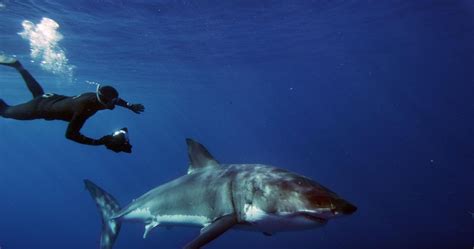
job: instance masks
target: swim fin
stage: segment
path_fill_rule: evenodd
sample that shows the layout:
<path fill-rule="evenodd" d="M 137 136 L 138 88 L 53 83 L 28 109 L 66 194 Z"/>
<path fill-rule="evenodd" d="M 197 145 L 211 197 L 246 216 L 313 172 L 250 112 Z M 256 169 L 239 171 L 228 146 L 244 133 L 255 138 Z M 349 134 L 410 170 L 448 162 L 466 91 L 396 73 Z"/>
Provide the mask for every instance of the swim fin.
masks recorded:
<path fill-rule="evenodd" d="M 0 63 L 1 65 L 14 66 L 14 65 L 18 60 L 16 58 L 4 55 L 5 54 L 0 54 Z"/>

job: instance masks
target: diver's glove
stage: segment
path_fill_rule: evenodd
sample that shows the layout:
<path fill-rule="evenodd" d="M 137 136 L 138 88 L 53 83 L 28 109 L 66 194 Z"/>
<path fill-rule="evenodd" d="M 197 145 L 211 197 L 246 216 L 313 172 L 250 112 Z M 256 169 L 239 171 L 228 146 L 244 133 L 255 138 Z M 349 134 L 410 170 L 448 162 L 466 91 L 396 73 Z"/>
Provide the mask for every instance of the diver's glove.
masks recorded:
<path fill-rule="evenodd" d="M 141 104 L 130 104 L 128 105 L 129 109 L 138 114 L 139 114 L 144 111 L 145 107 Z"/>
<path fill-rule="evenodd" d="M 105 145 L 112 141 L 113 137 L 112 135 L 106 135 L 104 136 L 99 139 L 99 143 Z"/>
<path fill-rule="evenodd" d="M 113 135 L 108 135 L 101 138 L 100 140 L 103 141 L 106 148 L 113 151 L 117 153 L 122 152 L 131 153 L 132 146 L 129 142 L 128 135 L 128 130 L 127 128 L 123 128 L 113 133 Z"/>

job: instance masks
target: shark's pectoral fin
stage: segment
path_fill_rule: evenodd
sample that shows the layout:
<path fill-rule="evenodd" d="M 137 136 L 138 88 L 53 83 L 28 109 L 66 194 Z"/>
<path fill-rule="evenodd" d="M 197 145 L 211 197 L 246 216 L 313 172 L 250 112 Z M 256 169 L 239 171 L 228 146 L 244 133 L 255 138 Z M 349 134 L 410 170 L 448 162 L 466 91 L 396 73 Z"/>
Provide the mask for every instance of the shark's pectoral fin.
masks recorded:
<path fill-rule="evenodd" d="M 224 233 L 237 223 L 237 218 L 235 214 L 227 215 L 220 218 L 215 221 L 201 230 L 201 234 L 196 238 L 185 246 L 184 249 L 197 249 L 205 245 Z"/>
<path fill-rule="evenodd" d="M 152 221 L 145 225 L 145 231 L 143 235 L 143 239 L 145 239 L 150 231 L 154 228 L 159 225 L 159 222 L 155 220 Z"/>
<path fill-rule="evenodd" d="M 207 223 L 209 224 L 205 224 L 203 228 L 201 228 L 200 233 L 201 234 L 205 233 L 212 223 Z"/>

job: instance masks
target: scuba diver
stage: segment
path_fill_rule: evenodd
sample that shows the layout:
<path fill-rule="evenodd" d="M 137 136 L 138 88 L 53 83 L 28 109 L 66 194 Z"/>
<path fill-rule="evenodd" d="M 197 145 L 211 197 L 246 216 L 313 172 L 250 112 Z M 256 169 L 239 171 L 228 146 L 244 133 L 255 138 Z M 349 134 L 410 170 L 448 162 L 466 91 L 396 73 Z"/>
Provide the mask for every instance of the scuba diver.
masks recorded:
<path fill-rule="evenodd" d="M 10 106 L 0 99 L 0 116 L 7 118 L 19 120 L 32 120 L 36 119 L 55 120 L 61 120 L 69 122 L 65 136 L 69 139 L 82 144 L 97 146 L 100 145 L 105 145 L 107 149 L 117 152 L 122 152 L 131 153 L 131 146 L 128 139 L 128 130 L 124 128 L 117 131 L 111 135 L 106 135 L 99 139 L 90 138 L 80 133 L 80 131 L 87 119 L 92 116 L 98 111 L 107 109 L 113 110 L 116 105 L 126 108 L 138 114 L 144 111 L 144 106 L 141 104 L 131 104 L 119 98 L 119 94 L 116 89 L 110 86 L 102 86 L 98 85 L 96 92 L 90 92 L 71 97 L 50 93 L 45 93 L 42 87 L 22 65 L 17 59 L 0 55 L 0 65 L 10 66 L 14 68 L 20 73 L 33 97 L 33 99 L 28 102 L 14 106 Z"/>

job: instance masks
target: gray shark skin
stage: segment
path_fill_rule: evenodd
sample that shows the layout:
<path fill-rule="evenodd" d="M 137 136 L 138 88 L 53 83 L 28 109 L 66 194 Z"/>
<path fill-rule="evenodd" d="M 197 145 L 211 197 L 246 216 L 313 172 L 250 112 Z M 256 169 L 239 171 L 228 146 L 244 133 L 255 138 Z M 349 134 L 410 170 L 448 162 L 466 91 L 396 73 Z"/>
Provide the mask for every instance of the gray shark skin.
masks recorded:
<path fill-rule="evenodd" d="M 258 164 L 239 164 L 221 165 L 214 159 L 204 146 L 190 139 L 186 139 L 190 164 L 187 174 L 153 189 L 133 201 L 124 208 L 120 208 L 115 198 L 89 180 L 85 180 L 85 185 L 95 201 L 102 218 L 101 249 L 111 249 L 120 230 L 121 223 L 125 221 L 138 221 L 145 224 L 144 239 L 153 228 L 159 225 L 168 226 L 197 226 L 202 228 L 199 236 L 187 244 L 184 248 L 200 248 L 230 229 L 242 229 L 260 232 L 266 235 L 271 235 L 277 232 L 311 229 L 325 225 L 329 219 L 354 213 L 357 208 L 333 192 L 308 178 L 279 168 Z"/>

